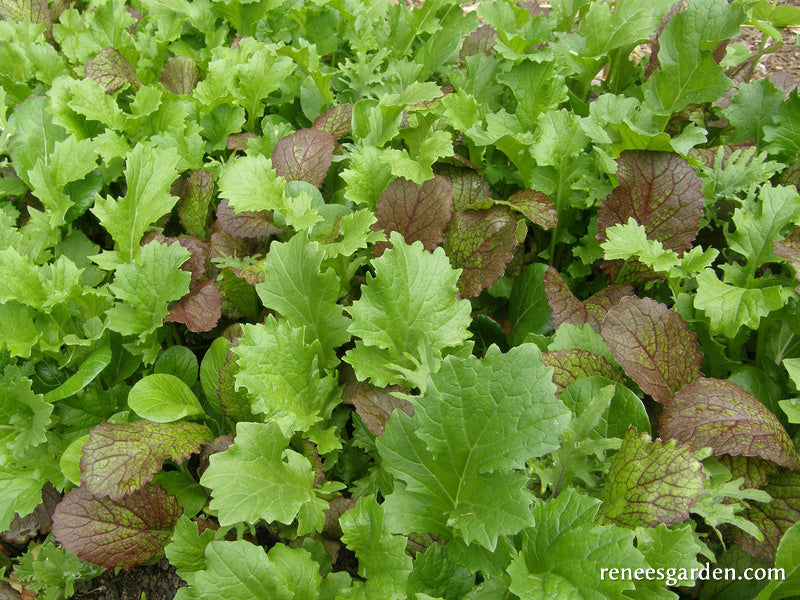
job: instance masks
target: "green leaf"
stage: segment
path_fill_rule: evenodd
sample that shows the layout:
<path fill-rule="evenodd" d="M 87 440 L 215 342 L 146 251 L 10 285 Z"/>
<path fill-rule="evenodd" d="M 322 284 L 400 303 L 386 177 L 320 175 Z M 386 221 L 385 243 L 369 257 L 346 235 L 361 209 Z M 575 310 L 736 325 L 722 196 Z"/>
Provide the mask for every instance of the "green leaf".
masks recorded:
<path fill-rule="evenodd" d="M 797 596 L 800 592 L 800 524 L 795 523 L 783 535 L 776 551 L 775 568 L 783 570 L 783 577 L 770 582 L 757 598 L 757 600 L 778 600 Z"/>
<path fill-rule="evenodd" d="M 143 235 L 159 219 L 170 212 L 178 199 L 170 194 L 170 186 L 177 177 L 178 154 L 174 149 L 164 150 L 140 143 L 127 154 L 125 176 L 127 191 L 124 197 L 117 200 L 109 196 L 103 198 L 98 196 L 92 210 L 114 241 L 121 260 L 126 261 L 138 258 L 141 252 L 139 243 Z"/>
<path fill-rule="evenodd" d="M 32 390 L 32 382 L 17 367 L 7 366 L 0 378 L 0 387 L 3 391 L 0 401 L 0 444 L 18 458 L 23 458 L 29 449 L 47 441 L 47 432 L 54 406 L 43 399 L 42 394 L 35 394 Z"/>
<path fill-rule="evenodd" d="M 649 433 L 650 429 L 649 418 L 642 402 L 631 390 L 620 384 L 599 376 L 592 376 L 577 380 L 569 385 L 558 398 L 570 409 L 575 416 L 580 416 L 589 405 L 593 398 L 599 395 L 607 386 L 613 386 L 610 402 L 608 409 L 602 416 L 587 437 L 591 439 L 614 438 L 624 438 L 629 428 L 634 427 L 637 431 Z"/>
<path fill-rule="evenodd" d="M 335 405 L 339 403 L 341 394 L 335 375 L 325 375 L 320 365 L 320 344 L 318 340 L 308 343 L 305 328 L 292 327 L 287 320 L 277 321 L 270 315 L 262 325 L 243 325 L 244 335 L 232 350 L 238 358 L 239 371 L 236 375 L 236 386 L 246 388 L 251 396 L 251 408 L 254 413 L 262 413 L 289 420 L 286 426 L 301 431 L 307 431 L 316 423 L 328 417 Z"/>
<path fill-rule="evenodd" d="M 237 424 L 235 443 L 225 451 L 211 456 L 209 465 L 199 483 L 212 491 L 210 509 L 216 511 L 221 525 L 232 525 L 241 521 L 254 523 L 260 519 L 290 524 L 298 517 L 298 532 L 302 534 L 322 530 L 328 503 L 318 497 L 314 484 L 315 474 L 311 464 L 304 456 L 288 448 L 289 439 L 275 422 L 262 423 L 242 422 Z"/>
<path fill-rule="evenodd" d="M 509 299 L 509 324 L 511 332 L 509 336 L 509 342 L 513 345 L 518 345 L 523 342 L 529 333 L 540 334 L 547 334 L 552 328 L 552 320 L 551 311 L 545 291 L 544 275 L 548 268 L 544 263 L 535 263 L 530 265 L 515 279 Z"/>
<path fill-rule="evenodd" d="M 110 347 L 103 346 L 90 354 L 82 363 L 77 372 L 73 375 L 57 388 L 48 392 L 43 398 L 48 402 L 55 402 L 73 395 L 80 391 L 92 382 L 111 362 L 112 354 Z"/>
<path fill-rule="evenodd" d="M 188 386 L 193 386 L 196 382 L 198 378 L 199 367 L 196 355 L 186 346 L 177 346 L 169 346 L 165 351 L 161 353 L 153 366 L 154 373 L 170 374 L 175 376 Z"/>
<path fill-rule="evenodd" d="M 514 94 L 518 103 L 515 113 L 525 128 L 532 128 L 537 121 L 540 114 L 554 109 L 567 100 L 568 92 L 564 79 L 555 61 L 541 61 L 525 60 L 512 67 L 510 71 L 501 75 L 500 81 L 508 86 Z"/>
<path fill-rule="evenodd" d="M 164 549 L 166 557 L 175 568 L 178 575 L 189 583 L 194 583 L 194 572 L 206 570 L 205 549 L 214 539 L 214 531 L 208 528 L 199 534 L 197 523 L 184 514 L 177 520 L 170 543 Z"/>
<path fill-rule="evenodd" d="M 669 11 L 672 3 L 668 0 L 648 3 L 623 3 L 613 10 L 607 5 L 592 2 L 585 17 L 579 21 L 582 29 L 581 33 L 586 36 L 587 50 L 587 58 L 599 58 L 616 49 L 634 45 L 646 40 L 657 28 L 662 17 Z"/>
<path fill-rule="evenodd" d="M 265 307 L 275 310 L 282 315 L 293 328 L 305 328 L 307 343 L 319 342 L 320 363 L 323 368 L 333 368 L 339 363 L 335 350 L 351 338 L 346 329 L 350 322 L 343 314 L 342 307 L 337 301 L 341 293 L 339 279 L 331 268 L 322 269 L 321 264 L 326 254 L 316 242 L 309 242 L 305 236 L 298 234 L 286 243 L 273 243 L 263 264 L 264 280 L 255 287 Z"/>
<path fill-rule="evenodd" d="M 661 523 L 670 524 L 681 522 L 688 518 L 690 510 L 705 493 L 703 465 L 692 455 L 692 449 L 689 445 L 678 446 L 674 440 L 664 443 L 659 440 L 652 441 L 646 433 L 639 435 L 632 427 L 627 433 L 610 469 L 602 494 L 603 503 L 601 510 L 603 521 L 630 527 L 646 526 L 653 527 Z"/>
<path fill-rule="evenodd" d="M 144 418 L 157 423 L 167 423 L 187 417 L 203 415 L 204 412 L 192 390 L 181 380 L 173 375 L 164 373 L 154 373 L 141 379 L 131 388 L 128 398 L 128 405 L 139 415 Z"/>
<path fill-rule="evenodd" d="M 94 428 L 90 434 L 89 442 L 82 446 L 81 471 L 81 483 L 95 496 L 107 496 L 115 501 L 145 486 L 161 468 L 164 461 L 169 458 L 179 465 L 191 455 L 200 451 L 201 445 L 211 440 L 211 432 L 205 425 L 183 422 L 162 424 L 144 420 L 137 420 L 130 423 L 104 423 Z"/>
<path fill-rule="evenodd" d="M 679 573 L 691 573 L 691 569 L 696 569 L 698 574 L 703 566 L 697 559 L 699 554 L 713 559 L 713 555 L 707 546 L 700 540 L 691 523 L 687 523 L 680 526 L 668 527 L 661 523 L 654 528 L 636 527 L 637 549 L 643 553 L 649 565 L 656 569 L 679 569 Z M 667 585 L 675 585 L 688 586 L 694 585 L 695 578 L 688 578 L 677 583 L 667 582 Z"/>
<path fill-rule="evenodd" d="M 114 281 L 108 286 L 118 301 L 107 312 L 109 329 L 123 334 L 137 336 L 138 342 L 135 346 L 137 353 L 144 354 L 146 362 L 152 362 L 161 348 L 155 344 L 154 335 L 163 324 L 163 320 L 169 313 L 168 304 L 181 298 L 189 291 L 190 273 L 179 268 L 190 256 L 189 251 L 177 244 L 166 245 L 156 242 L 151 242 L 142 248 L 138 259 L 134 262 L 121 265 L 116 269 Z"/>
<path fill-rule="evenodd" d="M 781 103 L 775 119 L 775 125 L 765 125 L 764 130 L 765 147 L 769 154 L 777 154 L 786 158 L 785 162 L 793 162 L 797 157 L 800 150 L 800 144 L 797 140 L 800 132 L 800 95 L 795 88 L 790 94 L 788 101 Z"/>
<path fill-rule="evenodd" d="M 757 81 L 738 84 L 737 93 L 732 97 L 730 106 L 722 112 L 725 117 L 735 128 L 729 139 L 730 142 L 753 140 L 758 148 L 762 147 L 765 126 L 774 124 L 784 98 L 783 90 L 776 89 L 770 78 L 765 78 Z"/>
<path fill-rule="evenodd" d="M 444 354 L 463 346 L 469 334 L 470 302 L 456 299 L 456 283 L 459 272 L 452 269 L 442 249 L 437 249 L 432 253 L 425 252 L 420 241 L 407 246 L 401 235 L 395 232 L 391 236 L 392 248 L 373 261 L 375 277 L 368 276 L 360 298 L 348 310 L 353 320 L 347 331 L 362 339 L 345 356 L 345 361 L 353 366 L 360 381 L 369 378 L 379 387 L 402 382 L 424 385 L 428 373 L 437 371 Z"/>
<path fill-rule="evenodd" d="M 208 501 L 208 497 L 206 492 L 192 476 L 185 472 L 181 471 L 160 471 L 154 475 L 153 481 L 164 488 L 167 492 L 175 497 L 183 510 L 185 516 L 192 517 L 196 516 L 206 505 Z"/>
<path fill-rule="evenodd" d="M 407 541 L 404 537 L 391 535 L 385 524 L 384 508 L 378 504 L 373 497 L 362 496 L 354 507 L 343 514 L 339 520 L 343 533 L 341 540 L 347 547 L 354 552 L 358 561 L 358 574 L 366 580 L 365 591 L 369 594 L 391 594 L 404 591 L 412 566 L 412 560 L 405 552 Z"/>
<path fill-rule="evenodd" d="M 525 487 L 525 477 L 515 469 L 522 468 L 528 458 L 543 455 L 558 448 L 558 434 L 567 426 L 569 411 L 555 398 L 549 370 L 541 364 L 537 347 L 526 343 L 503 354 L 495 347 L 490 347 L 484 359 L 448 357 L 438 373 L 432 375 L 424 394 L 415 404 L 413 418 L 398 410 L 393 413 L 382 436 L 377 442 L 384 466 L 398 481 L 384 504 L 390 530 L 406 533 L 425 532 L 442 536 L 448 540 L 458 536 L 467 544 L 473 541 L 494 551 L 499 536 L 516 533 L 532 524 L 529 508 L 532 497 Z M 463 427 L 453 428 L 451 423 L 462 423 Z"/>
<path fill-rule="evenodd" d="M 209 235 L 207 228 L 210 213 L 214 184 L 213 176 L 205 169 L 195 169 L 186 180 L 183 193 L 177 207 L 179 219 L 187 234 L 194 235 L 205 241 Z"/>

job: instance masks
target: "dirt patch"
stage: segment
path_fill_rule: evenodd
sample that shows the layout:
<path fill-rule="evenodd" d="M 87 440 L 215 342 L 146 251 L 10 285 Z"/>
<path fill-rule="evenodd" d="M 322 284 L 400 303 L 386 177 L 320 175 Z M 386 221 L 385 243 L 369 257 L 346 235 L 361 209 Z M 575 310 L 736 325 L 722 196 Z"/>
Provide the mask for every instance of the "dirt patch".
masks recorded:
<path fill-rule="evenodd" d="M 180 587 L 188 585 L 175 572 L 165 557 L 158 564 L 138 567 L 126 571 L 122 569 L 116 576 L 113 569 L 106 572 L 94 579 L 76 584 L 76 593 L 72 600 L 140 600 L 143 596 L 148 600 L 172 600 Z"/>
<path fill-rule="evenodd" d="M 782 30 L 783 45 L 774 52 L 764 55 L 756 69 L 754 78 L 759 79 L 770 76 L 778 83 L 782 80 L 793 82 L 794 86 L 800 85 L 800 47 L 796 46 L 800 27 L 794 26 Z M 741 41 L 754 53 L 758 52 L 763 40 L 766 40 L 765 48 L 774 47 L 779 43 L 754 27 L 742 28 Z M 787 0 L 780 5 L 800 7 L 800 0 Z M 790 87 L 782 83 L 781 87 Z"/>

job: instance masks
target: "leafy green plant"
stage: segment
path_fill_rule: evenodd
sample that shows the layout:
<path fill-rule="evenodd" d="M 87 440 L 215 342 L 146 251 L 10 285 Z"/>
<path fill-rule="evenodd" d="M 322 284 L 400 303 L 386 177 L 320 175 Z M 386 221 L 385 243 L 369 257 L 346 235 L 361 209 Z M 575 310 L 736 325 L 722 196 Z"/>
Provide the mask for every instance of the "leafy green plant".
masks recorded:
<path fill-rule="evenodd" d="M 70 597 L 78 580 L 166 557 L 187 584 L 176 598 L 469 598 L 598 597 L 677 598 L 679 587 L 705 599 L 723 589 L 697 575 L 705 560 L 742 569 L 775 563 L 786 581 L 731 583 L 731 592 L 762 600 L 789 597 L 796 592 L 798 496 L 800 208 L 800 94 L 748 76 L 784 26 L 800 23 L 799 11 L 760 0 L 552 1 L 549 8 L 500 0 L 465 10 L 454 0 L 430 0 L 417 7 L 388 1 L 93 0 L 79 2 L 0 1 L 0 210 L 0 530 L 15 531 L 27 515 L 42 514 L 19 542 L 29 550 L 9 563 L 14 577 L 50 598 Z M 602 569 L 680 570 L 680 578 L 603 579 Z M 733 42 L 745 25 L 765 33 L 758 55 Z"/>

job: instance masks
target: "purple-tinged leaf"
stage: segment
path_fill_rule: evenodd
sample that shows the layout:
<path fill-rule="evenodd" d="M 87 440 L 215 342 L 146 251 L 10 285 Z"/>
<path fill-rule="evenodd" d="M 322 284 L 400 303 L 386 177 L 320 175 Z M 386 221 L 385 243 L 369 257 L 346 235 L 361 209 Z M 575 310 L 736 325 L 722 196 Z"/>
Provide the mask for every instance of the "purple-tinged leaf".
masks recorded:
<path fill-rule="evenodd" d="M 222 199 L 217 208 L 217 221 L 222 231 L 232 236 L 243 238 L 260 238 L 270 236 L 282 231 L 273 225 L 270 211 L 246 211 L 236 213 L 230 205 L 228 199 Z"/>
<path fill-rule="evenodd" d="M 774 250 L 774 254 L 787 260 L 794 271 L 795 280 L 800 281 L 800 228 L 796 228 L 791 234 L 781 241 L 773 241 Z"/>
<path fill-rule="evenodd" d="M 221 317 L 221 311 L 222 295 L 213 280 L 207 280 L 197 285 L 183 298 L 178 302 L 170 306 L 169 314 L 164 318 L 164 322 L 175 322 L 185 324 L 190 331 L 197 333 L 209 331 L 215 327 Z"/>
<path fill-rule="evenodd" d="M 623 298 L 634 294 L 633 288 L 629 285 L 611 285 L 604 288 L 583 302 L 577 299 L 555 269 L 551 267 L 545 272 L 544 279 L 546 295 L 551 308 L 554 329 L 565 322 L 578 326 L 589 324 L 595 331 L 600 332 L 607 312 Z"/>
<path fill-rule="evenodd" d="M 227 434 L 213 439 L 204 447 L 199 456 L 198 475 L 201 477 L 210 464 L 210 457 L 215 454 L 223 452 L 233 445 L 235 438 L 233 434 Z"/>
<path fill-rule="evenodd" d="M 794 162 L 783 170 L 777 177 L 777 183 L 781 185 L 788 186 L 795 185 L 798 190 L 800 190 L 800 156 Z"/>
<path fill-rule="evenodd" d="M 752 522 L 763 534 L 765 540 L 759 541 L 749 534 L 742 532 L 738 533 L 738 540 L 744 550 L 752 556 L 770 561 L 774 561 L 776 550 L 784 533 L 793 525 L 800 520 L 800 472 L 794 471 L 782 471 L 769 477 L 769 483 L 761 489 L 772 497 L 772 501 L 768 503 L 752 502 L 747 510 L 743 511 L 740 516 Z"/>
<path fill-rule="evenodd" d="M 384 388 L 377 387 L 367 382 L 359 382 L 352 393 L 352 401 L 357 413 L 371 432 L 379 437 L 383 435 L 385 425 L 395 409 L 400 409 L 410 417 L 414 417 L 414 409 L 412 404 L 407 400 L 394 396 L 391 392 L 403 392 L 399 386 L 391 386 Z"/>
<path fill-rule="evenodd" d="M 219 386 L 216 393 L 220 408 L 224 416 L 236 422 L 253 420 L 250 408 L 250 401 L 244 388 L 236 389 L 235 377 L 240 370 L 234 353 L 229 351 L 226 355 L 223 363 L 218 369 L 218 376 Z M 238 339 L 233 345 L 238 344 Z"/>
<path fill-rule="evenodd" d="M 45 34 L 48 39 L 52 41 L 52 26 L 53 18 L 50 10 L 48 6 L 47 0 L 0 0 L 0 16 L 9 21 L 20 23 L 26 21 L 30 21 L 36 24 L 40 24 L 45 26 Z"/>
<path fill-rule="evenodd" d="M 758 489 L 765 485 L 770 477 L 780 471 L 780 466 L 774 462 L 755 456 L 741 456 L 722 455 L 716 458 L 722 464 L 731 471 L 731 481 L 740 478 L 744 478 L 743 487 L 747 488 Z"/>
<path fill-rule="evenodd" d="M 328 109 L 315 119 L 312 127 L 330 134 L 337 140 L 350 134 L 352 130 L 352 120 L 353 104 L 336 105 Z"/>
<path fill-rule="evenodd" d="M 506 201 L 497 203 L 503 204 L 522 214 L 535 224 L 545 229 L 551 229 L 555 227 L 557 222 L 557 213 L 552 203 L 544 193 L 529 189 L 525 189 L 514 194 Z"/>
<path fill-rule="evenodd" d="M 508 208 L 500 206 L 496 206 L 485 210 L 456 211 L 446 231 L 443 246 L 453 267 L 462 271 L 458 281 L 458 287 L 461 297 L 465 298 L 479 295 L 483 289 L 488 288 L 502 277 L 517 243 L 515 235 L 517 220 Z"/>
<path fill-rule="evenodd" d="M 187 234 L 196 236 L 205 242 L 208 238 L 208 227 L 211 210 L 211 202 L 213 197 L 214 183 L 213 176 L 207 171 L 203 169 L 197 169 L 192 171 L 186 180 L 177 207 L 178 216 L 181 224 Z"/>
<path fill-rule="evenodd" d="M 129 6 L 125 6 L 127 12 L 134 21 L 127 29 L 131 36 L 135 36 L 139 24 L 143 17 L 142 13 Z M 61 2 L 65 5 L 62 11 L 73 1 L 71 0 L 55 0 L 54 4 Z M 53 6 L 51 3 L 51 11 L 54 15 L 54 19 L 56 18 L 53 10 Z"/>
<path fill-rule="evenodd" d="M 13 544 L 27 544 L 32 537 L 41 534 L 46 534 L 50 532 L 52 523 L 52 515 L 56 506 L 61 500 L 61 495 L 48 481 L 41 490 L 42 502 L 29 514 L 21 517 L 19 514 L 15 514 L 7 530 L 2 532 L 1 537 L 5 542 Z"/>
<path fill-rule="evenodd" d="M 80 461 L 82 486 L 95 496 L 108 496 L 115 501 L 142 487 L 152 480 L 153 475 L 160 470 L 164 461 L 168 458 L 179 464 L 192 454 L 200 451 L 201 446 L 212 439 L 211 431 L 204 425 L 180 421 L 157 423 L 143 419 L 127 423 L 114 424 L 104 423 L 94 428 L 90 434 L 89 441 L 83 447 Z"/>
<path fill-rule="evenodd" d="M 659 432 L 662 438 L 675 439 L 683 443 L 691 443 L 695 448 L 710 447 L 716 455 L 724 454 L 760 457 L 792 469 L 800 468 L 797 454 L 791 439 L 775 416 L 752 395 L 730 381 L 705 378 L 700 378 L 679 389 L 665 407 L 660 420 Z"/>
<path fill-rule="evenodd" d="M 629 377 L 658 402 L 667 403 L 677 391 L 685 385 L 701 377 L 700 365 L 702 360 L 695 333 L 689 331 L 686 323 L 679 314 L 654 300 L 635 297 L 625 297 L 617 305 L 609 310 L 603 323 L 601 334 L 615 358 Z"/>
<path fill-rule="evenodd" d="M 106 47 L 86 62 L 84 70 L 86 76 L 105 89 L 106 93 L 110 93 L 120 88 L 127 83 L 136 86 L 140 84 L 135 71 L 126 58 L 112 47 Z"/>
<path fill-rule="evenodd" d="M 166 90 L 177 95 L 189 95 L 195 89 L 200 77 L 200 71 L 195 61 L 191 57 L 176 56 L 168 59 L 160 74 L 160 81 Z"/>
<path fill-rule="evenodd" d="M 603 501 L 600 511 L 604 522 L 611 522 L 624 527 L 654 527 L 661 523 L 669 525 L 683 521 L 689 517 L 689 511 L 705 493 L 703 465 L 693 456 L 691 445 L 678 446 L 674 440 L 663 444 L 660 440 L 652 441 L 647 433 L 638 435 L 632 427 L 627 432 L 610 468 L 601 497 Z"/>
<path fill-rule="evenodd" d="M 211 259 L 225 257 L 242 258 L 255 254 L 258 249 L 258 245 L 254 239 L 246 239 L 232 235 L 223 231 L 215 231 L 211 237 Z"/>
<path fill-rule="evenodd" d="M 606 199 L 601 202 L 598 211 L 598 230 L 597 239 L 601 242 L 607 241 L 605 230 L 613 225 L 627 223 L 631 216 L 645 228 L 648 239 L 661 241 L 665 248 L 681 253 L 689 250 L 698 232 L 699 223 L 703 213 L 704 196 L 702 192 L 702 181 L 691 166 L 677 154 L 662 152 L 627 150 L 619 156 L 617 174 L 619 182 Z"/>
<path fill-rule="evenodd" d="M 557 396 L 573 382 L 579 379 L 594 376 L 601 376 L 616 382 L 623 383 L 623 379 L 621 375 L 607 359 L 584 350 L 574 349 L 565 349 L 552 351 L 542 355 L 542 361 L 545 365 L 553 368 L 553 383 L 557 386 Z"/>
<path fill-rule="evenodd" d="M 376 209 L 377 221 L 371 227 L 373 231 L 385 231 L 387 241 L 390 232 L 396 231 L 402 234 L 407 245 L 419 240 L 425 249 L 431 252 L 442 243 L 445 231 L 451 219 L 452 197 L 452 190 L 448 180 L 436 174 L 433 178 L 420 185 L 402 178 L 393 180 L 382 194 Z M 388 242 L 376 242 L 373 248 L 373 254 L 378 257 L 390 246 Z"/>
<path fill-rule="evenodd" d="M 249 140 L 258 137 L 255 133 L 249 132 L 240 133 L 229 135 L 226 139 L 226 145 L 228 149 L 241 152 L 246 152 Z"/>
<path fill-rule="evenodd" d="M 181 246 L 190 251 L 190 258 L 181 265 L 181 270 L 191 273 L 190 286 L 194 287 L 200 280 L 208 278 L 206 271 L 211 253 L 211 247 L 208 243 L 204 242 L 193 236 L 180 236 L 179 238 L 165 237 L 162 233 L 153 231 L 145 235 L 142 241 L 142 246 L 146 245 L 153 241 L 169 246 L 177 242 Z"/>
<path fill-rule="evenodd" d="M 452 202 L 453 210 L 486 209 L 491 208 L 494 204 L 488 182 L 474 169 L 461 168 L 449 165 L 445 165 L 437 169 L 438 173 L 450 182 L 452 190 Z"/>
<path fill-rule="evenodd" d="M 274 147 L 271 160 L 276 173 L 288 181 L 304 181 L 310 183 L 318 188 L 322 185 L 332 161 L 336 143 L 333 135 L 319 129 L 309 128 L 299 130 L 279 140 Z"/>
<path fill-rule="evenodd" d="M 488 25 L 482 25 L 465 37 L 462 46 L 460 53 L 460 60 L 464 61 L 467 57 L 481 53 L 491 57 L 495 46 L 497 30 Z"/>
<path fill-rule="evenodd" d="M 158 485 L 151 484 L 116 501 L 106 497 L 96 497 L 84 486 L 74 489 L 68 493 L 57 507 L 53 517 L 53 535 L 68 551 L 74 553 L 82 560 L 108 568 L 115 567 L 129 568 L 146 562 L 161 553 L 171 537 L 173 528 L 183 511 L 175 498 Z"/>

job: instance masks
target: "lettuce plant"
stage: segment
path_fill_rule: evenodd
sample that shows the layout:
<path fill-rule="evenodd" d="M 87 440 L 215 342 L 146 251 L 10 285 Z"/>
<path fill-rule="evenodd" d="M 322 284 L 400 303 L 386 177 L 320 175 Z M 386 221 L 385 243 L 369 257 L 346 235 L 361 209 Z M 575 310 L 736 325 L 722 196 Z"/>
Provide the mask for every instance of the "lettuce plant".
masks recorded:
<path fill-rule="evenodd" d="M 129 0 L 0 0 L 0 441 L 0 531 L 28 550 L 2 564 L 15 578 L 50 598 L 70 597 L 78 580 L 167 558 L 185 582 L 177 599 L 308 599 L 679 598 L 787 598 L 798 586 L 800 323 L 800 94 L 753 77 L 755 66 L 787 25 L 800 23 L 800 10 L 759 0 L 638 1 L 554 0 L 548 6 L 502 0 L 463 7 L 454 0 L 430 0 L 420 5 L 364 0 Z M 708 562 L 742 569 L 775 565 L 787 575 L 784 581 L 704 581 L 699 570 Z M 678 573 L 658 580 L 605 578 L 608 569 L 653 569 Z M 745 26 L 764 35 L 758 56 L 734 41 Z"/>

